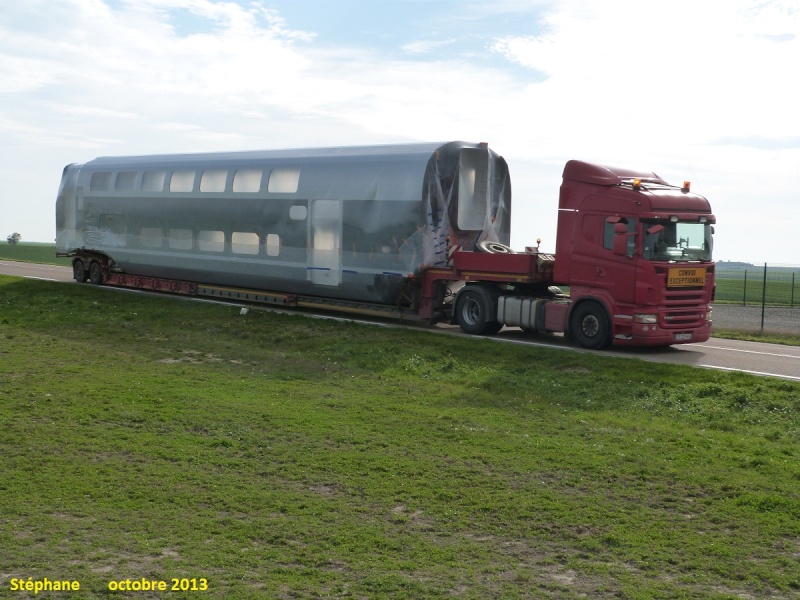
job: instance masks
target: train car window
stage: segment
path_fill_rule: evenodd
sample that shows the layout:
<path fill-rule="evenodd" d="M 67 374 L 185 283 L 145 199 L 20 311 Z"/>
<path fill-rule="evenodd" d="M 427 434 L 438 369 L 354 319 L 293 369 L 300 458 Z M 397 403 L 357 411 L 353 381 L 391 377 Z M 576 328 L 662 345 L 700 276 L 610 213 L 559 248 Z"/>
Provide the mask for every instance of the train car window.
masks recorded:
<path fill-rule="evenodd" d="M 111 183 L 112 173 L 108 172 L 96 172 L 92 174 L 90 185 L 90 191 L 107 191 L 111 189 Z"/>
<path fill-rule="evenodd" d="M 224 192 L 228 174 L 227 170 L 221 169 L 210 169 L 203 172 L 201 177 L 200 188 L 200 192 Z"/>
<path fill-rule="evenodd" d="M 306 220 L 308 212 L 306 206 L 295 205 L 290 208 L 289 215 L 291 220 Z"/>
<path fill-rule="evenodd" d="M 280 252 L 280 236 L 277 234 L 267 234 L 265 244 L 267 256 L 279 256 Z"/>
<path fill-rule="evenodd" d="M 273 193 L 296 193 L 298 188 L 300 172 L 299 168 L 281 168 L 274 169 L 270 172 L 268 184 L 268 192 Z"/>
<path fill-rule="evenodd" d="M 223 252 L 225 248 L 225 237 L 223 231 L 200 231 L 198 234 L 198 247 L 200 251 L 209 252 Z"/>
<path fill-rule="evenodd" d="M 177 250 L 192 250 L 192 231 L 185 229 L 169 229 L 168 244 L 169 248 Z"/>
<path fill-rule="evenodd" d="M 164 171 L 147 171 L 143 174 L 141 186 L 142 191 L 159 192 L 163 191 L 166 174 Z"/>
<path fill-rule="evenodd" d="M 236 254 L 240 254 L 257 255 L 259 252 L 259 238 L 256 233 L 234 232 L 232 236 L 232 251 Z"/>
<path fill-rule="evenodd" d="M 135 189 L 135 186 L 137 174 L 136 172 L 118 172 L 115 181 L 115 191 L 131 191 Z"/>
<path fill-rule="evenodd" d="M 263 173 L 261 169 L 240 169 L 235 172 L 233 183 L 233 191 L 240 193 L 250 193 L 259 192 L 261 188 L 261 182 Z"/>
<path fill-rule="evenodd" d="M 170 192 L 191 192 L 194 186 L 195 172 L 194 170 L 177 170 L 172 173 L 170 181 Z"/>
<path fill-rule="evenodd" d="M 161 248 L 163 244 L 163 234 L 161 228 L 141 228 L 139 236 L 140 245 L 147 248 Z"/>

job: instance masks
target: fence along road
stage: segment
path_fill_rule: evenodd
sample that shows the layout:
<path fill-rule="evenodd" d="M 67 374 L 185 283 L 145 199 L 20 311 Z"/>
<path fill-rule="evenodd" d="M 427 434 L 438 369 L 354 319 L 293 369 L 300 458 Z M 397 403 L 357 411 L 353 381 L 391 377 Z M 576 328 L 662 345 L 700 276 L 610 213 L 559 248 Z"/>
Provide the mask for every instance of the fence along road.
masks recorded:
<path fill-rule="evenodd" d="M 603 352 L 611 356 L 629 357 L 648 361 L 679 364 L 730 371 L 736 371 L 800 381 L 800 347 L 713 338 L 707 342 L 700 344 L 687 344 L 663 348 L 621 349 L 614 348 Z M 73 283 L 71 269 L 67 267 L 27 263 L 0 261 L 0 274 L 30 278 Z M 495 339 L 500 341 L 586 352 L 567 343 L 562 336 L 529 336 L 514 328 L 505 328 Z M 459 335 L 453 328 L 442 327 L 437 330 Z"/>
<path fill-rule="evenodd" d="M 715 324 L 721 327 L 754 331 L 777 332 L 800 334 L 800 266 L 794 265 L 772 264 L 755 265 L 742 263 L 721 262 L 716 264 L 715 282 L 716 286 L 714 314 Z"/>

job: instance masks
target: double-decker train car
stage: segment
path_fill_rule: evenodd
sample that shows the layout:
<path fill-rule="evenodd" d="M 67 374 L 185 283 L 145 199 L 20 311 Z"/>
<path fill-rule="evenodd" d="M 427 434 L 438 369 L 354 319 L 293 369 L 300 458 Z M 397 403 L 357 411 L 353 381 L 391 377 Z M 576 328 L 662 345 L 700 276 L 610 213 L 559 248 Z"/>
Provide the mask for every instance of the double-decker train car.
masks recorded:
<path fill-rule="evenodd" d="M 441 143 L 102 158 L 65 167 L 56 203 L 57 255 L 72 256 L 75 279 L 101 282 L 110 272 L 384 304 L 397 305 L 410 276 L 446 263 L 448 244 L 472 251 L 481 242 L 509 243 L 511 189 L 506 161 L 484 144 L 454 142 Z"/>

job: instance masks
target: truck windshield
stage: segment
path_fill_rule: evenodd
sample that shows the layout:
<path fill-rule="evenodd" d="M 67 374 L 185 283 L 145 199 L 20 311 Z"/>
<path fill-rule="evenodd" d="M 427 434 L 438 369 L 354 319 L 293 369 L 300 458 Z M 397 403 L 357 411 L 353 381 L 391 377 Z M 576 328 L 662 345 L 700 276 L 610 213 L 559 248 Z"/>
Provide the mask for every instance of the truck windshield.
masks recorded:
<path fill-rule="evenodd" d="M 712 261 L 713 227 L 710 223 L 689 222 L 683 221 L 674 222 L 666 220 L 649 220 L 643 221 L 644 231 L 644 242 L 643 255 L 645 259 L 657 261 L 672 261 L 676 262 L 699 261 Z"/>

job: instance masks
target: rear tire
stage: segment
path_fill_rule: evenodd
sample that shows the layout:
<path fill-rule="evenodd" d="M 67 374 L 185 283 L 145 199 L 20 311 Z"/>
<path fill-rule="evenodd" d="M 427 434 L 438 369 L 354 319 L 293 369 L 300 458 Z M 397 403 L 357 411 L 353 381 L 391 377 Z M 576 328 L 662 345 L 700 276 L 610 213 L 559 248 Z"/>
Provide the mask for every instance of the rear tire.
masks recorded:
<path fill-rule="evenodd" d="M 570 333 L 580 347 L 590 349 L 600 349 L 608 347 L 612 343 L 610 321 L 605 310 L 598 302 L 584 302 L 574 309 L 570 317 Z"/>
<path fill-rule="evenodd" d="M 491 293 L 484 288 L 476 287 L 462 291 L 459 295 L 456 307 L 456 320 L 461 329 L 466 333 L 474 335 L 491 335 L 498 332 L 502 328 L 502 324 L 496 321 L 496 302 Z"/>
<path fill-rule="evenodd" d="M 90 265 L 89 274 L 89 280 L 92 284 L 97 285 L 101 285 L 103 282 L 103 277 L 102 270 L 99 263 L 94 262 Z"/>
<path fill-rule="evenodd" d="M 85 265 L 82 260 L 78 259 L 73 262 L 73 277 L 76 282 L 81 283 L 85 282 L 87 278 L 87 274 L 86 270 Z"/>

